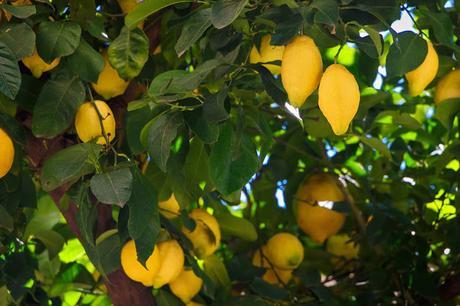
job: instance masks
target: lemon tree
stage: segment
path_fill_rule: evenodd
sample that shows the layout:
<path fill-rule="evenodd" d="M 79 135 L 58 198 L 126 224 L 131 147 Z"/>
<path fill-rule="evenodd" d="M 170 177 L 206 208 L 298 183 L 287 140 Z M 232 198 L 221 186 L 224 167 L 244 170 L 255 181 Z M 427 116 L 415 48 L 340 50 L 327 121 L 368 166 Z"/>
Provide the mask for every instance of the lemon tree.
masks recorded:
<path fill-rule="evenodd" d="M 0 305 L 222 306 L 353 305 L 456 305 L 460 303 L 460 199 L 460 116 L 460 0 L 203 0 L 0 0 Z"/>

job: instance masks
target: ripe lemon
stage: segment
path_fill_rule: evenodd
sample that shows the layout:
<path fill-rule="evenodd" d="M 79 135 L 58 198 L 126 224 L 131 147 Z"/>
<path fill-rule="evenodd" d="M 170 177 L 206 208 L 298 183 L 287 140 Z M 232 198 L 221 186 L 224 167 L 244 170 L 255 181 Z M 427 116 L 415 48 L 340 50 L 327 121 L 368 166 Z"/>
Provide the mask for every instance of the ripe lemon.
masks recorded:
<path fill-rule="evenodd" d="M 264 274 L 262 277 L 263 280 L 273 285 L 282 286 L 288 284 L 292 277 L 292 270 L 284 270 L 278 269 L 274 268 L 276 269 L 268 269 Z"/>
<path fill-rule="evenodd" d="M 121 78 L 118 73 L 111 65 L 108 59 L 108 56 L 105 52 L 103 55 L 105 63 L 104 67 L 100 74 L 98 78 L 97 83 L 92 83 L 93 89 L 106 100 L 123 94 L 126 90 L 130 82 Z"/>
<path fill-rule="evenodd" d="M 12 140 L 9 136 L 4 130 L 0 128 L 0 178 L 4 177 L 10 170 L 13 164 L 15 151 L 14 146 Z"/>
<path fill-rule="evenodd" d="M 324 115 L 331 126 L 335 135 L 342 135 L 347 131 L 350 123 L 354 117 L 358 109 L 360 100 L 360 92 L 358 84 L 354 76 L 343 66 L 339 64 L 333 64 L 328 67 L 324 73 L 319 86 L 318 97 L 318 104 L 321 111 Z"/>
<path fill-rule="evenodd" d="M 176 278 L 183 269 L 184 261 L 184 253 L 179 243 L 175 240 L 168 240 L 166 241 L 160 242 L 157 246 L 159 252 L 160 262 L 160 268 L 156 274 L 153 279 L 153 288 L 159 288 L 168 283 L 172 280 Z"/>
<path fill-rule="evenodd" d="M 435 101 L 437 104 L 445 100 L 455 98 L 460 98 L 460 70 L 452 70 L 447 74 L 443 77 L 441 79 L 437 84 L 435 92 Z"/>
<path fill-rule="evenodd" d="M 102 131 L 99 117 L 94 106 L 91 102 L 85 102 L 80 106 L 75 119 L 75 128 L 81 141 L 86 142 L 90 141 L 95 138 L 97 138 L 97 143 L 102 145 L 106 143 Z M 115 138 L 115 130 L 116 124 L 114 116 L 111 109 L 104 101 L 96 100 L 95 103 L 99 112 L 102 117 L 103 128 L 110 142 Z"/>
<path fill-rule="evenodd" d="M 281 62 L 284 50 L 284 46 L 276 46 L 270 45 L 271 35 L 266 35 L 262 37 L 260 47 L 258 50 L 256 46 L 252 47 L 250 54 L 250 63 L 254 64 L 259 63 L 265 63 L 279 60 Z M 280 66 L 272 64 L 263 64 L 263 66 L 267 68 L 272 74 L 279 74 L 281 70 Z"/>
<path fill-rule="evenodd" d="M 417 96 L 421 94 L 424 90 L 432 81 L 436 76 L 439 66 L 439 61 L 437 53 L 433 46 L 431 42 L 427 41 L 428 49 L 427 54 L 422 64 L 415 69 L 405 74 L 406 79 L 408 82 L 409 92 L 411 96 Z"/>
<path fill-rule="evenodd" d="M 299 36 L 286 46 L 282 58 L 281 73 L 282 83 L 288 95 L 290 104 L 296 107 L 301 107 L 305 101 L 316 89 L 320 82 L 323 66 L 322 60 L 320 52 L 313 39 L 307 36 Z"/>
<path fill-rule="evenodd" d="M 168 200 L 164 201 L 160 201 L 158 205 L 159 205 L 160 211 L 161 214 L 168 219 L 172 219 L 175 218 L 180 215 L 180 206 L 175 197 L 173 193 L 170 198 Z"/>
<path fill-rule="evenodd" d="M 192 269 L 184 269 L 174 280 L 169 283 L 170 288 L 172 293 L 185 303 L 188 303 L 194 296 L 198 294 L 201 289 L 203 283 L 202 279 L 195 275 Z"/>
<path fill-rule="evenodd" d="M 141 283 L 146 286 L 152 286 L 154 277 L 158 272 L 160 268 L 160 255 L 157 247 L 155 247 L 154 251 L 148 259 L 146 263 L 146 269 L 137 259 L 137 254 L 135 244 L 133 240 L 129 240 L 123 247 L 121 253 L 121 264 L 123 269 L 125 273 L 129 278 L 133 280 Z"/>
<path fill-rule="evenodd" d="M 264 245 L 262 247 L 255 252 L 252 258 L 252 264 L 257 267 L 270 268 L 271 266 L 269 262 L 267 260 L 267 247 L 268 246 Z"/>
<path fill-rule="evenodd" d="M 335 235 L 330 237 L 327 242 L 326 249 L 330 254 L 348 259 L 358 258 L 359 249 L 359 245 L 355 243 L 351 240 L 350 236 L 346 234 Z"/>
<path fill-rule="evenodd" d="M 32 75 L 36 78 L 40 78 L 43 73 L 44 72 L 48 71 L 54 68 L 59 64 L 60 60 L 60 58 L 56 58 L 50 63 L 49 64 L 44 61 L 38 54 L 37 50 L 35 49 L 33 54 L 31 56 L 25 57 L 22 60 L 23 64 L 31 71 Z"/>
<path fill-rule="evenodd" d="M 187 306 L 204 306 L 203 304 L 192 301 L 190 301 L 190 302 L 185 305 Z"/>
<path fill-rule="evenodd" d="M 297 195 L 301 201 L 312 202 L 326 201 L 339 202 L 345 200 L 344 194 L 338 185 L 337 179 L 333 176 L 329 174 L 325 173 L 319 173 L 310 176 L 299 188 L 297 192 Z"/>
<path fill-rule="evenodd" d="M 200 258 L 204 258 L 214 253 L 218 248 L 220 246 L 221 234 L 218 222 L 214 217 L 202 209 L 195 209 L 188 215 L 196 222 L 196 226 L 192 232 L 185 227 L 183 227 L 182 230 L 185 236 L 192 242 L 194 249 L 195 255 Z"/>
<path fill-rule="evenodd" d="M 297 237 L 289 233 L 282 232 L 274 235 L 275 236 L 271 237 L 267 243 L 267 255 L 269 260 L 271 264 L 277 268 L 285 270 L 291 270 L 296 268 L 302 263 L 304 256 L 304 249 L 302 244 Z"/>

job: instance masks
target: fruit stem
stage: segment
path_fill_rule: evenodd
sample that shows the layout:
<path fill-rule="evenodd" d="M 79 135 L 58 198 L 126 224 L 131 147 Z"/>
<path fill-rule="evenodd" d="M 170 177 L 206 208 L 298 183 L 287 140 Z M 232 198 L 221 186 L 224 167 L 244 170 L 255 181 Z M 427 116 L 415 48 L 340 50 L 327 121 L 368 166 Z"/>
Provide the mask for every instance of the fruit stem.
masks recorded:
<path fill-rule="evenodd" d="M 91 90 L 87 84 L 87 88 L 90 99 L 90 101 L 93 107 L 95 108 L 99 121 L 103 137 L 104 137 L 107 146 L 110 146 L 110 142 L 105 130 L 103 123 L 104 118 L 102 116 L 98 109 L 93 97 Z"/>
<path fill-rule="evenodd" d="M 344 43 L 340 45 L 340 47 L 334 57 L 334 64 L 337 64 L 338 56 L 339 58 L 340 53 L 345 45 L 345 43 Z"/>

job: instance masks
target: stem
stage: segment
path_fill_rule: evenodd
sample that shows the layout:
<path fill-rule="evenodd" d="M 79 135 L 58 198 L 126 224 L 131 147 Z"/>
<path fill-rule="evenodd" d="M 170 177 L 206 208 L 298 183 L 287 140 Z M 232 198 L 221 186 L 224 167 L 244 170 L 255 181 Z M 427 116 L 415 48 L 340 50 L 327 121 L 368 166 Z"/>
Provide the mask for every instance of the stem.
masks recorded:
<path fill-rule="evenodd" d="M 105 118 L 103 118 L 93 98 L 91 90 L 87 84 L 87 88 L 90 99 L 90 101 L 96 111 L 101 129 L 102 134 L 106 142 L 106 146 L 110 146 L 110 142 L 105 130 L 104 126 L 103 121 Z"/>
<path fill-rule="evenodd" d="M 346 187 L 338 181 L 337 184 L 345 196 L 346 201 L 349 203 L 350 207 L 355 218 L 362 233 L 366 235 L 366 223 L 361 213 L 354 200 L 354 199 Z"/>

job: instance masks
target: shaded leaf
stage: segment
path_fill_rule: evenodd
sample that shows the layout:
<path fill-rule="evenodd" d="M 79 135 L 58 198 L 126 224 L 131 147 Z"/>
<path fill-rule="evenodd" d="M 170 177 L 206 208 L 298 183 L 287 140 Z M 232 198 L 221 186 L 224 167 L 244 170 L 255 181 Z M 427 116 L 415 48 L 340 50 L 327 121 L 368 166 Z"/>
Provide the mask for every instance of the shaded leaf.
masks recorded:
<path fill-rule="evenodd" d="M 99 174 L 93 176 L 90 182 L 91 190 L 99 202 L 106 204 L 113 204 L 118 206 L 123 207 L 130 198 L 132 190 L 133 177 L 129 168 L 123 168 Z"/>
<path fill-rule="evenodd" d="M 36 36 L 34 32 L 30 26 L 25 23 L 20 23 L 18 24 L 9 24 L 4 28 L 0 34 L 0 40 L 7 45 L 14 54 L 17 60 L 21 59 L 32 54 L 34 50 Z"/>
<path fill-rule="evenodd" d="M 48 63 L 52 62 L 56 58 L 72 54 L 76 49 L 80 43 L 81 29 L 77 23 L 69 21 L 42 21 L 38 27 L 37 38 L 37 47 L 39 55 Z"/>
<path fill-rule="evenodd" d="M 179 57 L 183 55 L 203 34 L 211 25 L 211 8 L 200 10 L 192 15 L 183 26 L 181 34 L 175 46 L 176 53 Z"/>
<path fill-rule="evenodd" d="M 392 77 L 395 76 L 402 75 L 417 68 L 425 59 L 428 49 L 426 41 L 415 33 L 409 31 L 405 31 L 397 34 L 394 38 L 394 42 L 390 47 L 387 57 L 386 65 L 388 76 Z"/>
<path fill-rule="evenodd" d="M 0 92 L 9 98 L 14 99 L 19 91 L 21 83 L 21 76 L 18 63 L 15 55 L 9 47 L 2 41 L 0 41 Z"/>
<path fill-rule="evenodd" d="M 95 83 L 98 79 L 100 73 L 104 67 L 104 59 L 100 53 L 95 50 L 82 38 L 78 47 L 72 55 L 67 58 L 67 63 L 70 69 L 80 76 L 80 78 L 86 81 Z"/>
<path fill-rule="evenodd" d="M 248 2 L 248 0 L 219 0 L 212 5 L 212 10 L 211 21 L 215 28 L 221 29 L 231 24 L 241 13 L 243 9 Z"/>

